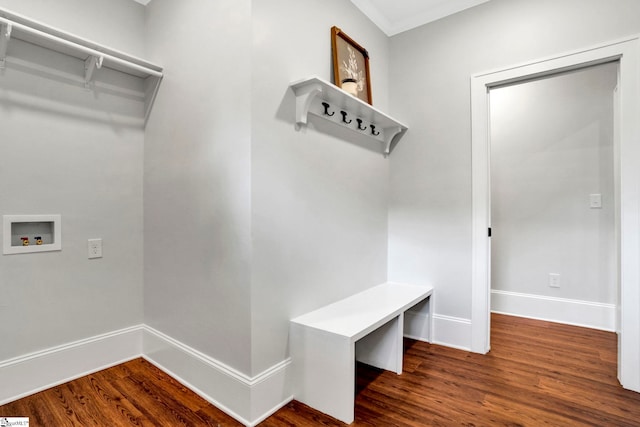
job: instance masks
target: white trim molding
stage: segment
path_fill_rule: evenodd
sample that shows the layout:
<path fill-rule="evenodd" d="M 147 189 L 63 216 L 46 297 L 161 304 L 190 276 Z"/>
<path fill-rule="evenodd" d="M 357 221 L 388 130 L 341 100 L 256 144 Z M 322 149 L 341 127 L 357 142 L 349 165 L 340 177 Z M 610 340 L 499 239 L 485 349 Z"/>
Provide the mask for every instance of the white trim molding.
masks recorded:
<path fill-rule="evenodd" d="M 459 318 L 450 316 L 440 315 L 434 313 L 433 318 L 433 338 L 432 343 L 462 350 L 469 351 L 471 347 L 471 323 L 470 319 Z"/>
<path fill-rule="evenodd" d="M 586 301 L 536 295 L 497 290 L 491 290 L 491 308 L 492 312 L 548 321 L 614 332 L 616 331 L 616 305 Z"/>
<path fill-rule="evenodd" d="M 146 325 L 139 325 L 65 344 L 0 362 L 0 406 L 41 391 L 140 357 L 144 358 L 205 399 L 240 422 L 248 426 L 255 426 L 293 399 L 290 376 L 292 361 L 288 358 L 258 374 L 250 377 Z"/>
<path fill-rule="evenodd" d="M 369 0 L 351 0 L 352 3 L 389 37 L 462 11 L 489 1 L 490 0 L 465 0 L 406 2 L 373 2 Z M 392 7 L 395 13 L 388 13 Z M 392 20 L 391 16 L 398 16 Z"/>
<path fill-rule="evenodd" d="M 129 361 L 141 356 L 142 348 L 142 334 L 143 326 L 139 325 L 54 347 L 0 362 L 0 405 L 10 402 L 35 393 L 119 364 Z"/>
<path fill-rule="evenodd" d="M 250 377 L 150 327 L 145 326 L 143 350 L 144 358 L 229 415 L 247 426 L 255 426 L 293 399 L 290 377 L 291 360 L 289 358 L 255 376 Z"/>

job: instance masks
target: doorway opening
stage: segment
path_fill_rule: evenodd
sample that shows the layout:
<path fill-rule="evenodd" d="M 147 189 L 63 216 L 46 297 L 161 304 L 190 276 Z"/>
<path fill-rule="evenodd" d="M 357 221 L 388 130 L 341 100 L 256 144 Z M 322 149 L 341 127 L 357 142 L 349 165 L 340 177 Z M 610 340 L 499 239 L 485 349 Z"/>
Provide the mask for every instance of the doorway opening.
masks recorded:
<path fill-rule="evenodd" d="M 490 147 L 490 218 L 492 231 L 491 246 L 491 308 L 493 312 L 612 331 L 616 331 L 617 277 L 617 253 L 615 217 L 617 196 L 614 179 L 614 105 L 619 63 L 615 61 L 545 77 L 491 88 L 489 93 Z"/>
<path fill-rule="evenodd" d="M 618 89 L 615 103 L 614 136 L 614 158 L 619 159 L 615 166 L 614 179 L 617 186 L 619 205 L 615 212 L 616 230 L 616 242 L 618 257 L 615 274 L 619 289 L 617 323 L 619 349 L 618 354 L 618 377 L 623 387 L 640 392 L 640 332 L 640 313 L 637 309 L 637 302 L 640 298 L 640 203 L 640 169 L 637 164 L 640 157 L 640 93 L 640 36 L 634 36 L 622 40 L 525 64 L 471 76 L 472 150 L 472 284 L 471 351 L 484 354 L 490 350 L 490 301 L 491 297 L 490 274 L 491 245 L 488 231 L 490 226 L 489 133 L 489 95 L 491 88 L 612 62 L 619 61 Z"/>

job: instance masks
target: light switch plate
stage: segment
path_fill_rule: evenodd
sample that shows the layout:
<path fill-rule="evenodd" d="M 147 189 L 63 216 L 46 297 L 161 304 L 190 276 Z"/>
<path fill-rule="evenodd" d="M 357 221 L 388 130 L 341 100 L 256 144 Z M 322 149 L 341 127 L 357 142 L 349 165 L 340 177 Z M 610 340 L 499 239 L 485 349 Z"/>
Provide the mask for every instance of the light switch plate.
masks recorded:
<path fill-rule="evenodd" d="M 601 194 L 590 194 L 590 208 L 595 209 L 603 208 L 602 207 L 602 198 Z"/>
<path fill-rule="evenodd" d="M 549 286 L 555 288 L 559 288 L 560 286 L 560 274 L 558 273 L 549 273 Z"/>

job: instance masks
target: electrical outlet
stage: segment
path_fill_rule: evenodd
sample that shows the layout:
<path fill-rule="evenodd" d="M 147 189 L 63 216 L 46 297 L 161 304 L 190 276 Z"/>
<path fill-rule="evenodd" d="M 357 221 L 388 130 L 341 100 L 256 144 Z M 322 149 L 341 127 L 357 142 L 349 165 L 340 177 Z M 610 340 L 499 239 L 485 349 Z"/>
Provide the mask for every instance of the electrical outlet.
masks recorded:
<path fill-rule="evenodd" d="M 549 273 L 549 286 L 555 288 L 559 288 L 560 286 L 560 274 L 556 273 Z"/>
<path fill-rule="evenodd" d="M 97 238 L 99 239 L 88 239 L 88 258 L 90 259 L 97 258 L 101 258 L 102 256 L 102 239 Z"/>

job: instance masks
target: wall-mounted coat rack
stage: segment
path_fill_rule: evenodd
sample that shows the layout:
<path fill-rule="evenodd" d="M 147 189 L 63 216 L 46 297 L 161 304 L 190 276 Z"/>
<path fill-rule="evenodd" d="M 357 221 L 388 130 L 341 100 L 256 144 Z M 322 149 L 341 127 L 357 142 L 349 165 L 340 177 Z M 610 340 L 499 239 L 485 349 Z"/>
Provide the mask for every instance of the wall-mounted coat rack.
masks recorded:
<path fill-rule="evenodd" d="M 145 121 L 148 116 L 163 75 L 162 67 L 132 56 L 106 47 L 46 25 L 6 10 L 0 9 L 0 69 L 6 68 L 7 48 L 12 38 L 43 47 L 84 61 L 83 70 L 79 70 L 84 77 L 85 86 L 89 88 L 96 75 L 96 71 L 103 68 L 107 68 L 128 74 L 145 80 L 146 89 L 145 106 Z"/>
<path fill-rule="evenodd" d="M 290 85 L 296 96 L 296 124 L 298 128 L 308 123 L 308 114 L 312 114 L 329 121 L 338 126 L 344 127 L 377 141 L 383 144 L 382 151 L 386 158 L 407 130 L 408 127 L 359 99 L 352 96 L 336 86 L 317 77 L 311 77 L 300 81 L 295 82 Z"/>

